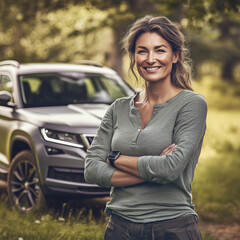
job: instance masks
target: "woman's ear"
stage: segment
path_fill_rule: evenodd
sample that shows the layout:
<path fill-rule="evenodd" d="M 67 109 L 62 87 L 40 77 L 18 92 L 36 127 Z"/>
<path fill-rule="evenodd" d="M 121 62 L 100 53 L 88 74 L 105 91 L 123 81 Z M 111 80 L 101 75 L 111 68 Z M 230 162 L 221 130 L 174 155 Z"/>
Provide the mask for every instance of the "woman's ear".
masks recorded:
<path fill-rule="evenodd" d="M 177 51 L 172 54 L 174 54 L 173 57 L 173 63 L 177 63 L 179 58 L 179 52 Z"/>

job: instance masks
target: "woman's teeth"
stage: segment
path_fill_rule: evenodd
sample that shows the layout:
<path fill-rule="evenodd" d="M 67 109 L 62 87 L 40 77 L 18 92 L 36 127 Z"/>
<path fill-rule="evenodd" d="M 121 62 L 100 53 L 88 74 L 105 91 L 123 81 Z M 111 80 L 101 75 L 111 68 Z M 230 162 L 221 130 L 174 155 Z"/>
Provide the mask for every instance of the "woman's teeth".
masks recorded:
<path fill-rule="evenodd" d="M 148 71 L 155 71 L 159 69 L 161 67 L 146 67 L 144 68 Z"/>

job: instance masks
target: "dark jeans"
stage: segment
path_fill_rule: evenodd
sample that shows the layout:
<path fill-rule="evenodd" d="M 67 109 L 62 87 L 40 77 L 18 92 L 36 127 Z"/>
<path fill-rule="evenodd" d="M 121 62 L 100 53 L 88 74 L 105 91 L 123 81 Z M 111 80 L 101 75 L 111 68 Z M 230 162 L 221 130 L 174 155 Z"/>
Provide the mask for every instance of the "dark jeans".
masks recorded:
<path fill-rule="evenodd" d="M 202 238 L 198 228 L 197 223 L 195 216 L 191 215 L 177 218 L 172 220 L 161 221 L 150 223 L 135 223 L 116 215 L 112 215 L 109 220 L 105 233 L 104 240 L 201 240 Z"/>

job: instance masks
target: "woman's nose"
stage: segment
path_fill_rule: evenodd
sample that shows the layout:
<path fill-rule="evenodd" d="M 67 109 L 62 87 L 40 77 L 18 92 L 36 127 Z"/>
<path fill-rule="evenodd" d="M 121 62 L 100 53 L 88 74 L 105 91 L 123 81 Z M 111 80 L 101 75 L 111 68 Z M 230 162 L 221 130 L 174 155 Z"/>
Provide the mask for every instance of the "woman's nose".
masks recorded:
<path fill-rule="evenodd" d="M 150 64 L 154 63 L 156 61 L 155 57 L 155 53 L 151 52 L 150 51 L 147 58 L 147 62 Z"/>

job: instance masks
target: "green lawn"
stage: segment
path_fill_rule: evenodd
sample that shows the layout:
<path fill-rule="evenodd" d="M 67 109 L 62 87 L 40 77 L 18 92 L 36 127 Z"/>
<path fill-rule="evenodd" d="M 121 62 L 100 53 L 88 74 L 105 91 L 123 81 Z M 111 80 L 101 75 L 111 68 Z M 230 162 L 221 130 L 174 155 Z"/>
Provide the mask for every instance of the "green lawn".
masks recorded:
<path fill-rule="evenodd" d="M 107 220 L 105 216 L 95 219 L 91 211 L 86 215 L 84 215 L 84 209 L 76 209 L 70 208 L 66 210 L 60 209 L 54 212 L 51 208 L 47 213 L 43 213 L 23 215 L 19 214 L 6 203 L 5 204 L 3 200 L 4 194 L 0 198 L 0 239 L 3 240 L 68 240 L 74 240 L 78 239 L 83 240 L 103 240 L 104 232 Z"/>

